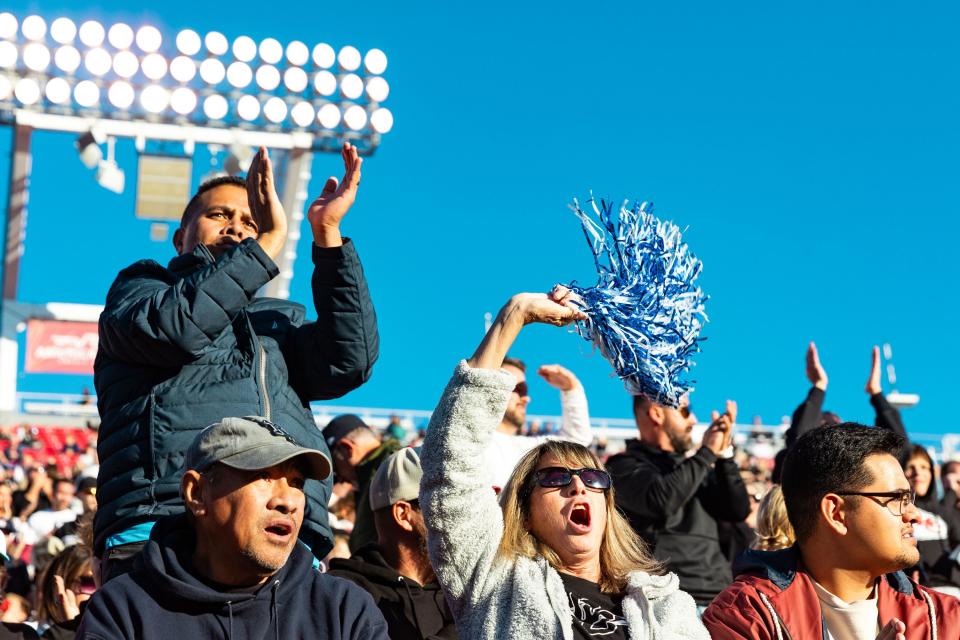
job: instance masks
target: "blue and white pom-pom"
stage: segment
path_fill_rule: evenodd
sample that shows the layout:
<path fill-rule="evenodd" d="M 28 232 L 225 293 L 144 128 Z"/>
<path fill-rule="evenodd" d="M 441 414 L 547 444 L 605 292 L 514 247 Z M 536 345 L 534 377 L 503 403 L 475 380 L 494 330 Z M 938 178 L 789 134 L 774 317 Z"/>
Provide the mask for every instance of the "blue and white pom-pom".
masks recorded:
<path fill-rule="evenodd" d="M 574 283 L 567 285 L 579 299 L 577 303 L 589 318 L 576 326 L 578 333 L 599 348 L 632 395 L 643 395 L 656 402 L 676 407 L 683 395 L 692 389 L 691 384 L 679 377 L 693 366 L 692 355 L 697 352 L 701 326 L 708 320 L 704 311 L 706 297 L 695 283 L 703 265 L 681 240 L 681 231 L 674 223 L 657 219 L 652 213 L 652 204 L 646 202 L 629 207 L 626 200 L 616 212 L 613 203 L 600 200 L 599 208 L 592 196 L 589 201 L 597 219 L 582 210 L 576 198 L 570 207 L 579 218 L 593 253 L 599 277 L 596 287 L 584 288 Z"/>

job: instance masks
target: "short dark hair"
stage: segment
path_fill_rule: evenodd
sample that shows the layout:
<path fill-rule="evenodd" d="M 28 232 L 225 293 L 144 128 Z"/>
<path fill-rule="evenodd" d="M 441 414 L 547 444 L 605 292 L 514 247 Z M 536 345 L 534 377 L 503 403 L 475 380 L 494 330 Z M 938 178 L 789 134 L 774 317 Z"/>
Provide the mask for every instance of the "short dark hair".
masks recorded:
<path fill-rule="evenodd" d="M 200 199 L 203 194 L 217 187 L 225 185 L 234 185 L 246 189 L 246 179 L 239 176 L 226 175 L 215 177 L 206 181 L 201 184 L 186 206 L 180 220 L 180 227 L 183 228 L 188 224 L 193 216 L 197 211 Z"/>
<path fill-rule="evenodd" d="M 897 458 L 906 441 L 903 437 L 885 429 L 869 427 L 854 423 L 843 424 L 815 429 L 799 439 L 787 454 L 782 475 L 782 488 L 789 519 L 799 541 L 804 541 L 812 535 L 819 517 L 820 502 L 827 493 L 842 491 L 857 491 L 874 480 L 864 464 L 867 457 L 874 454 L 888 454 Z"/>
<path fill-rule="evenodd" d="M 522 360 L 508 356 L 506 356 L 503 361 L 503 366 L 511 366 L 516 368 L 525 373 L 526 371 L 526 365 Z"/>

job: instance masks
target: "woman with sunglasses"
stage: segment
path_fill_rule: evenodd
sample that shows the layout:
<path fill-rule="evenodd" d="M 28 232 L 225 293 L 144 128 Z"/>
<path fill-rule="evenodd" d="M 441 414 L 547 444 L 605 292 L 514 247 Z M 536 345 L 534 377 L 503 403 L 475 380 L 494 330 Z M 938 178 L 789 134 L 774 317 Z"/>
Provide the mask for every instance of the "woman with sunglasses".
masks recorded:
<path fill-rule="evenodd" d="M 97 586 L 93 576 L 90 550 L 84 544 L 76 544 L 65 548 L 62 552 L 52 559 L 42 574 L 38 583 L 38 617 L 41 624 L 41 638 L 65 639 L 74 637 L 79 623 L 82 607 L 96 592 Z"/>
<path fill-rule="evenodd" d="M 420 502 L 428 532 L 430 560 L 449 600 L 461 638 L 524 638 L 664 640 L 686 638 L 709 639 L 708 633 L 699 621 L 693 599 L 678 588 L 677 577 L 664 573 L 615 507 L 610 478 L 600 461 L 585 446 L 553 440 L 533 449 L 521 459 L 497 502 L 482 454 L 506 407 L 516 381 L 499 367 L 522 327 L 535 322 L 562 326 L 585 317 L 570 301 L 568 290 L 558 286 L 551 294 L 517 294 L 503 308 L 471 359 L 460 363 L 433 413 L 421 454 L 422 474 Z"/>

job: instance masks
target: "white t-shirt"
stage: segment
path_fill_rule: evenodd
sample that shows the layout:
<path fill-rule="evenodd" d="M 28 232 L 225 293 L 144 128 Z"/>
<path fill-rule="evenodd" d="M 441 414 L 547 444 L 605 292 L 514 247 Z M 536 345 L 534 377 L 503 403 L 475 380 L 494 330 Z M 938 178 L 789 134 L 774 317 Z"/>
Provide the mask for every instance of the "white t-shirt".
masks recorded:
<path fill-rule="evenodd" d="M 568 440 L 586 446 L 590 445 L 593 438 L 586 395 L 581 385 L 571 390 L 561 392 L 562 419 L 559 433 L 554 436 L 534 436 L 510 435 L 495 430 L 484 454 L 486 467 L 489 471 L 492 486 L 502 489 L 506 484 L 519 460 L 530 450 L 549 440 Z"/>
<path fill-rule="evenodd" d="M 876 586 L 868 599 L 863 600 L 852 603 L 848 603 L 831 593 L 815 581 L 812 581 L 820 603 L 828 633 L 828 640 L 875 640 L 880 629 L 879 623 L 878 600 Z"/>

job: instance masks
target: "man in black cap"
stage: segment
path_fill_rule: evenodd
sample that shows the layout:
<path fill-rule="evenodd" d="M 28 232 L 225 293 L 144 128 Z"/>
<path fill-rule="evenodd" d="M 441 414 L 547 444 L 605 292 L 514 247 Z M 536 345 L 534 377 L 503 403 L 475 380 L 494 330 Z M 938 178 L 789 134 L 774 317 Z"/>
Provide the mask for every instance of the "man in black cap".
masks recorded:
<path fill-rule="evenodd" d="M 372 429 L 358 416 L 351 414 L 343 414 L 333 419 L 323 430 L 323 437 L 334 459 L 334 471 L 338 482 L 349 482 L 354 485 L 356 493 L 356 516 L 354 526 L 349 539 L 349 546 L 351 553 L 370 543 L 377 542 L 377 534 L 369 501 L 369 490 L 371 481 L 385 459 L 403 446 L 397 439 L 385 438 Z"/>
<path fill-rule="evenodd" d="M 89 602 L 76 638 L 87 640 L 216 637 L 386 639 L 386 622 L 366 592 L 347 581 L 314 571 L 310 550 L 297 540 L 306 504 L 304 488 L 307 479 L 324 480 L 331 472 L 330 460 L 320 451 L 301 447 L 286 431 L 262 417 L 226 418 L 200 432 L 187 451 L 180 489 L 187 512 L 159 520 L 131 572 L 109 581 Z"/>

